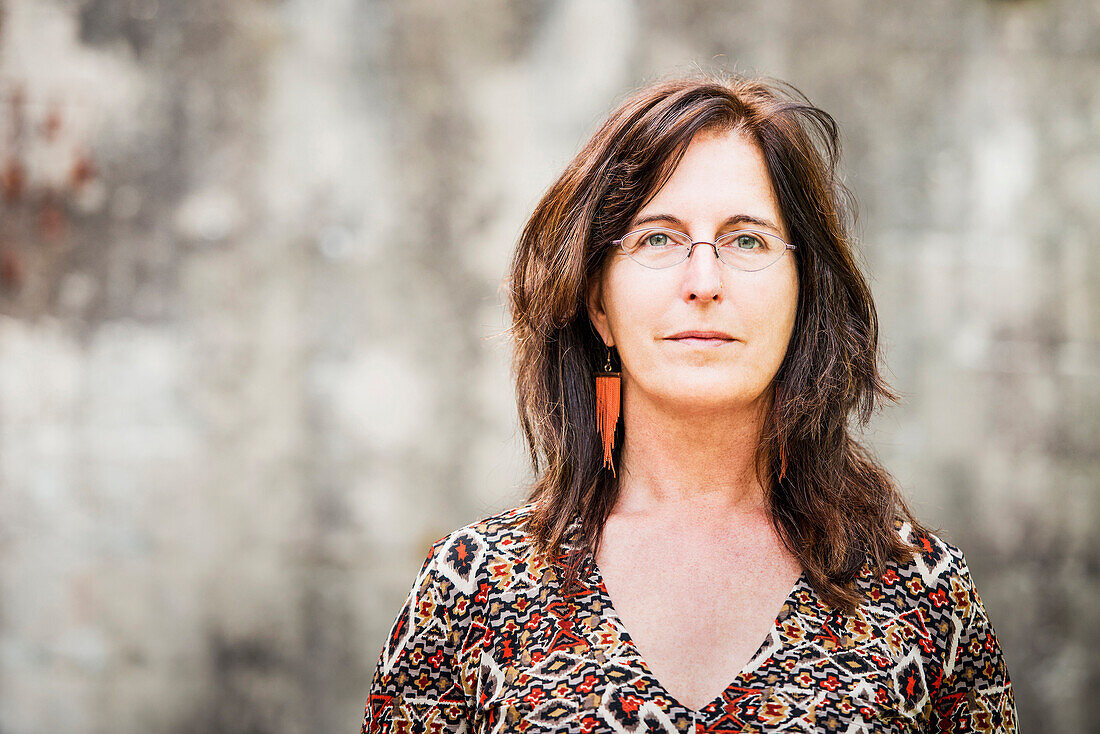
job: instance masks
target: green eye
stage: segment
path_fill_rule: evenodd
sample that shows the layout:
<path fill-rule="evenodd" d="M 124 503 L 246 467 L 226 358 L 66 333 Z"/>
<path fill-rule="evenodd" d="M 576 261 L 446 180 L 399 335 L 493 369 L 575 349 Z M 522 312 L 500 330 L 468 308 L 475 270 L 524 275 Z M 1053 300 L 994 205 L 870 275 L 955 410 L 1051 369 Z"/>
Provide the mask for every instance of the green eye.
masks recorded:
<path fill-rule="evenodd" d="M 744 250 L 749 250 L 761 248 L 765 245 L 756 237 L 750 234 L 741 234 L 736 238 L 734 243 L 737 249 Z"/>
<path fill-rule="evenodd" d="M 648 247 L 655 247 L 660 248 L 670 244 L 670 239 L 667 234 L 659 231 L 648 236 L 643 240 L 642 245 Z"/>

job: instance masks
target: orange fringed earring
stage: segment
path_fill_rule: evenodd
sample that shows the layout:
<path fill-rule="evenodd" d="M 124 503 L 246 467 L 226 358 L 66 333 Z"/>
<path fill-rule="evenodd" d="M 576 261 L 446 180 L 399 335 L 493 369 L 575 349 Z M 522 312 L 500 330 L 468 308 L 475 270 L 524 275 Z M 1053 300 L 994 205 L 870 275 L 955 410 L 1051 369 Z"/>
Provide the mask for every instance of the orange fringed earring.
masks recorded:
<path fill-rule="evenodd" d="M 611 352 L 609 346 L 607 359 L 603 372 L 595 372 L 596 394 L 596 408 L 597 428 L 601 437 L 604 456 L 604 468 L 610 468 L 614 477 L 615 471 L 612 456 L 612 449 L 614 445 L 614 437 L 620 412 L 620 372 L 612 371 L 611 362 Z"/>

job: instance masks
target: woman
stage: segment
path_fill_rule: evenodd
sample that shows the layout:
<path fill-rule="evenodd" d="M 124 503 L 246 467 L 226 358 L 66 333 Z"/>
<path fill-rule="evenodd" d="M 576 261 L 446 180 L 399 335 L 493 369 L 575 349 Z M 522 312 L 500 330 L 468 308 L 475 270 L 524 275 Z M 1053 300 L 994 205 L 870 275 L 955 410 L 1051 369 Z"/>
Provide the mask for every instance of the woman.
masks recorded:
<path fill-rule="evenodd" d="M 381 653 L 361 731 L 484 732 L 1015 731 L 1016 711 L 1006 664 L 961 552 L 914 518 L 891 476 L 848 433 L 851 412 L 865 425 L 879 399 L 897 399 L 878 374 L 877 315 L 849 239 L 849 194 L 837 178 L 838 134 L 834 120 L 789 85 L 737 77 L 700 76 L 651 84 L 624 99 L 544 196 L 521 235 L 508 280 L 519 409 L 536 477 L 528 503 L 457 530 L 434 544 Z"/>

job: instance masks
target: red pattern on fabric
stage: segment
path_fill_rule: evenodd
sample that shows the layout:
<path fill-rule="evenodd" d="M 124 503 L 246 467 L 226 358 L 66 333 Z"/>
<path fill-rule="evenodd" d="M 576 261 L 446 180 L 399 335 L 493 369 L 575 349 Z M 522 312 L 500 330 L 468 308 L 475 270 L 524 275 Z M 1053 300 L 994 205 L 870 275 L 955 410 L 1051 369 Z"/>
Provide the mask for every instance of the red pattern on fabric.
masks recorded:
<path fill-rule="evenodd" d="M 1017 716 L 1007 666 L 961 551 L 931 533 L 914 538 L 905 523 L 896 524 L 900 536 L 920 549 L 916 557 L 877 576 L 867 564 L 857 575 L 857 587 L 865 599 L 852 616 L 827 608 L 803 575 L 779 611 L 772 629 L 748 664 L 713 701 L 696 711 L 679 704 L 652 674 L 614 610 L 596 564 L 587 556 L 581 575 L 584 589 L 566 598 L 559 592 L 565 566 L 535 558 L 524 525 L 534 506 L 524 505 L 461 528 L 433 545 L 388 636 L 370 686 L 361 734 L 392 732 L 579 732 L 594 734 L 799 731 L 826 732 L 1015 732 Z M 568 543 L 578 544 L 579 522 L 574 524 Z"/>

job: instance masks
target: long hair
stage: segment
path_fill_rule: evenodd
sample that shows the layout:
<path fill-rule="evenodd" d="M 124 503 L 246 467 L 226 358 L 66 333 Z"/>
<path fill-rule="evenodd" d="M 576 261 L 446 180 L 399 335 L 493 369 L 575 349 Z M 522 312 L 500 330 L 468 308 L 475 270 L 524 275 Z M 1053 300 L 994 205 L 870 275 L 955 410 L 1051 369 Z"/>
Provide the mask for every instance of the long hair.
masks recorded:
<path fill-rule="evenodd" d="M 809 582 L 828 606 L 851 612 L 860 599 L 853 580 L 867 560 L 882 574 L 889 559 L 905 562 L 914 550 L 897 532 L 898 521 L 908 521 L 918 533 L 928 529 L 913 515 L 892 476 L 850 435 L 848 421 L 853 414 L 865 426 L 881 400 L 900 400 L 880 375 L 877 317 L 870 289 L 853 256 L 854 199 L 837 175 L 841 147 L 836 121 L 788 83 L 765 78 L 751 79 L 728 73 L 704 73 L 650 83 L 624 98 L 545 193 L 523 229 L 503 288 L 514 346 L 513 369 L 520 420 L 536 477 L 529 494 L 536 507 L 528 524 L 536 550 L 550 558 L 565 558 L 565 586 L 575 583 L 582 553 L 596 554 L 604 524 L 618 497 L 618 478 L 605 468 L 597 430 L 593 373 L 606 361 L 607 349 L 590 322 L 584 303 L 588 286 L 599 278 L 607 257 L 635 214 L 666 183 L 694 135 L 702 131 L 739 131 L 762 151 L 794 249 L 799 285 L 794 332 L 772 386 L 771 407 L 755 452 L 768 507 L 779 538 L 800 560 Z M 563 552 L 563 541 L 573 520 L 580 520 L 582 542 Z M 623 443 L 621 420 L 614 448 L 616 463 Z"/>

